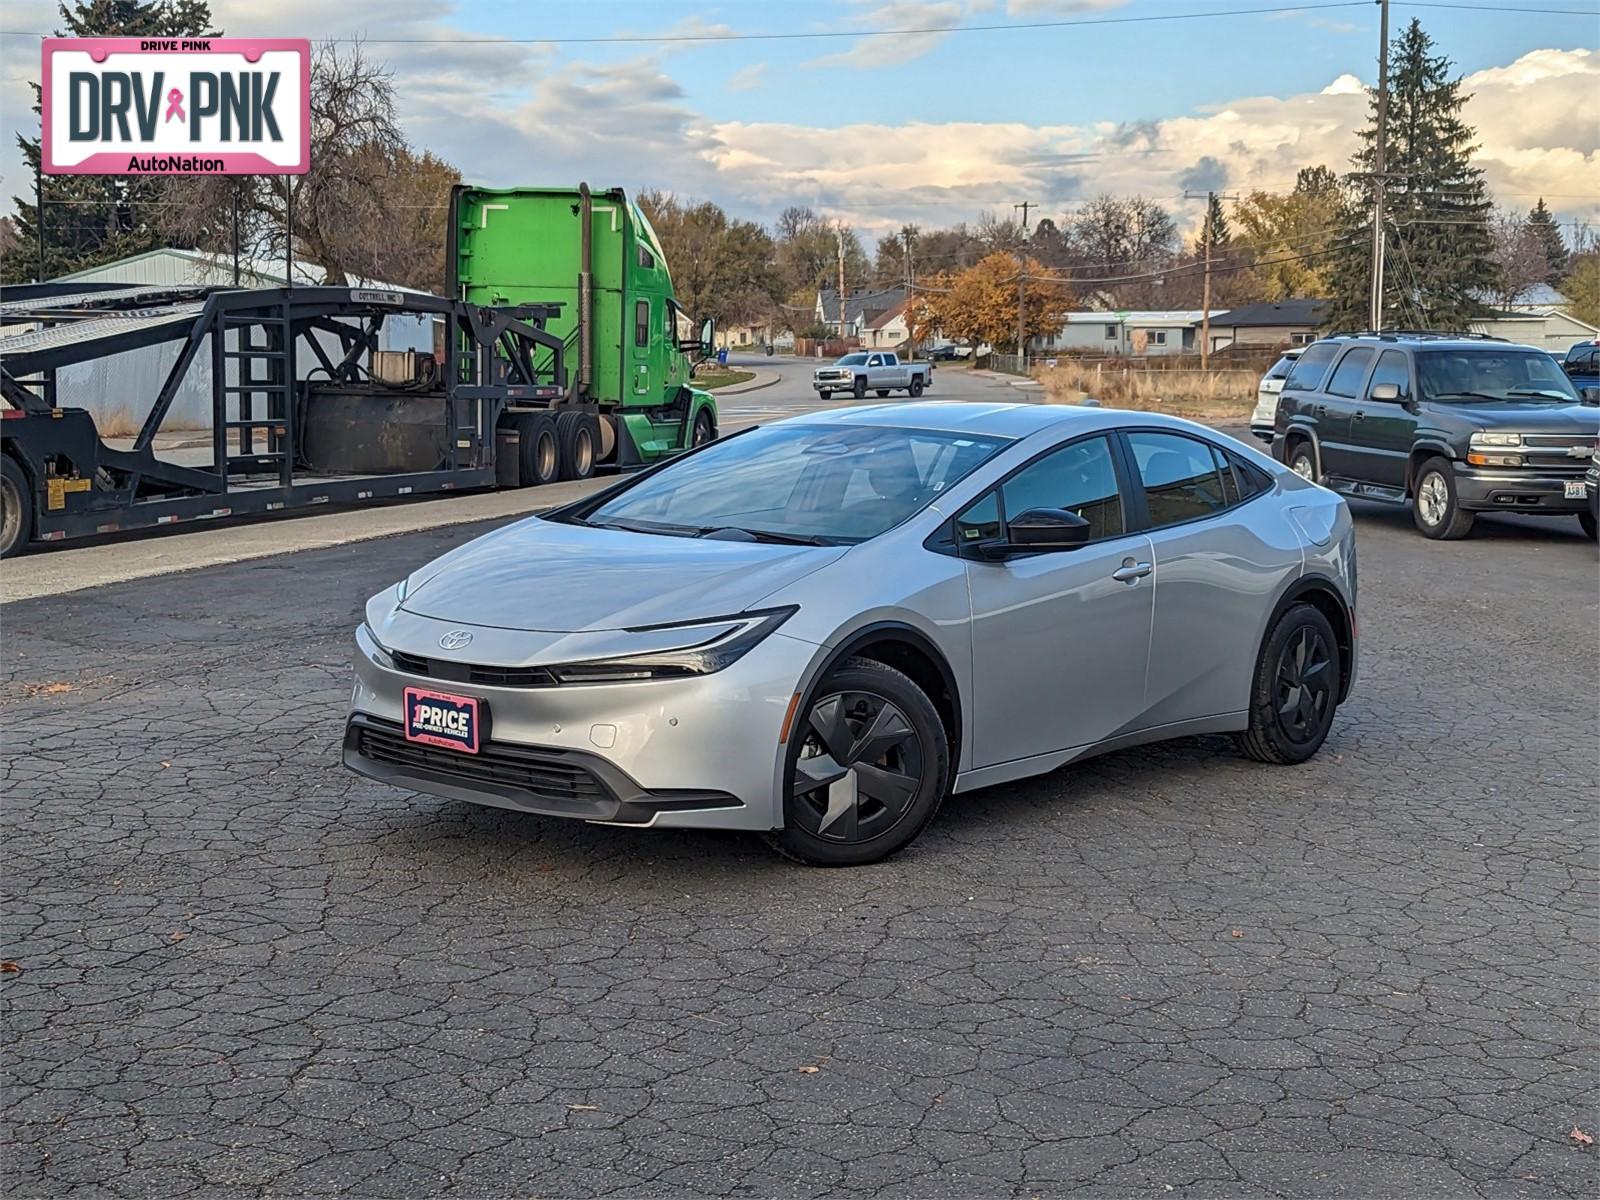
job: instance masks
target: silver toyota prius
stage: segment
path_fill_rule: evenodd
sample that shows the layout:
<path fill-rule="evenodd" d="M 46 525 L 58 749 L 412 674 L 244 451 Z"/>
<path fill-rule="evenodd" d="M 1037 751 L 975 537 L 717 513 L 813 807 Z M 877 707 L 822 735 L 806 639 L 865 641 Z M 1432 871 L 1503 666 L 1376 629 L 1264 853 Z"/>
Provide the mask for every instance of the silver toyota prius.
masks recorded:
<path fill-rule="evenodd" d="M 1356 660 L 1356 562 L 1352 521 L 1343 500 L 1238 441 L 1178 418 L 1097 408 L 940 402 L 860 407 L 800 416 L 720 439 L 564 508 L 504 527 L 441 556 L 367 602 L 343 755 L 349 768 L 395 786 L 522 812 L 631 826 L 688 826 L 764 832 L 783 853 L 812 864 L 849 865 L 879 860 L 917 838 L 947 795 L 1050 771 L 1089 754 L 1187 734 L 1235 732 L 1243 754 L 1267 763 L 1299 763 L 1316 753 L 1352 683 Z"/>

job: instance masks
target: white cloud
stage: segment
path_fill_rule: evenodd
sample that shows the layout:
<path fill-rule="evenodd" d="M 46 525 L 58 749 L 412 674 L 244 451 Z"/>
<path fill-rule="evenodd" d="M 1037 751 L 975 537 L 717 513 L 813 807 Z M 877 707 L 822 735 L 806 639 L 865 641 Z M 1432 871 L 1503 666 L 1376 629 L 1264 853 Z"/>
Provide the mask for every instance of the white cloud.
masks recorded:
<path fill-rule="evenodd" d="M 863 37 L 848 49 L 813 60 L 808 66 L 831 67 L 872 68 L 909 62 L 927 53 L 949 35 L 943 32 L 918 32 L 884 36 Z M 865 28 L 876 30 L 912 29 L 921 30 L 950 28 L 958 25 L 970 6 L 958 0 L 925 3 L 918 0 L 890 0 L 860 14 L 855 22 Z"/>
<path fill-rule="evenodd" d="M 1025 17 L 1051 17 L 1098 11 L 1121 7 L 1129 0 L 1008 0 L 1006 10 L 1008 14 Z"/>
<path fill-rule="evenodd" d="M 767 64 L 763 62 L 757 62 L 746 66 L 735 72 L 728 80 L 726 86 L 729 91 L 745 91 L 754 89 L 762 83 L 767 71 Z"/>

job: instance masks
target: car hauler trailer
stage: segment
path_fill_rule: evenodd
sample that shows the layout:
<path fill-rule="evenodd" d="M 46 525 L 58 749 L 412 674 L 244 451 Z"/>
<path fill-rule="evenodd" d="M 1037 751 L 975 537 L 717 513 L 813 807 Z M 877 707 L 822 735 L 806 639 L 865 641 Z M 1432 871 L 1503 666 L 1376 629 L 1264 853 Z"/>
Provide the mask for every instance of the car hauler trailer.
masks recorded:
<path fill-rule="evenodd" d="M 6 405 L 0 418 L 0 553 L 10 555 L 28 543 L 315 505 L 542 482 L 558 473 L 548 458 L 558 423 L 596 420 L 591 411 L 571 408 L 563 340 L 545 329 L 560 305 L 530 304 L 489 307 L 412 292 L 335 287 L 234 290 L 137 286 L 86 291 L 80 284 L 7 288 L 0 305 L 0 380 Z M 88 411 L 59 403 L 55 376 L 61 368 L 165 343 L 178 343 L 177 357 L 157 395 L 125 398 L 129 407 L 147 413 L 130 448 L 107 445 Z M 152 447 L 179 386 L 203 355 L 210 363 L 211 407 L 210 452 L 193 465 L 158 455 Z M 400 315 L 427 317 L 443 325 L 442 362 L 431 355 L 376 350 L 383 322 Z"/>
<path fill-rule="evenodd" d="M 484 306 L 559 301 L 561 311 L 551 317 L 546 328 L 563 340 L 572 370 L 569 402 L 595 411 L 601 435 L 599 458 L 624 468 L 645 464 L 715 437 L 718 422 L 714 397 L 690 385 L 691 354 L 711 355 L 714 329 L 709 319 L 696 326 L 675 297 L 669 267 L 660 243 L 643 212 L 619 189 L 517 187 L 490 189 L 461 185 L 452 190 L 445 294 Z"/>

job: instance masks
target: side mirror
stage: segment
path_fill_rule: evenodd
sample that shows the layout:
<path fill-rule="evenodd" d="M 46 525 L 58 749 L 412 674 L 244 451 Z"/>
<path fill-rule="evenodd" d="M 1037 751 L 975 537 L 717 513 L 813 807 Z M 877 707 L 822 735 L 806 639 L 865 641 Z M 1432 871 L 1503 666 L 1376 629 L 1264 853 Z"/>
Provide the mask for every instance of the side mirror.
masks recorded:
<path fill-rule="evenodd" d="M 1088 521 L 1072 512 L 1053 508 L 1036 508 L 1023 511 L 1006 523 L 1006 541 L 1001 549 L 1005 551 L 1031 551 L 1042 552 L 1071 550 L 1082 546 L 1090 540 L 1092 529 Z"/>
<path fill-rule="evenodd" d="M 1580 389 L 1580 394 L 1582 401 L 1585 405 L 1596 406 L 1600 406 L 1600 387 L 1588 386 Z"/>
<path fill-rule="evenodd" d="M 1397 384 L 1391 383 L 1379 383 L 1371 389 L 1370 397 L 1373 401 L 1386 402 L 1397 402 L 1402 398 Z"/>
<path fill-rule="evenodd" d="M 699 332 L 699 353 L 701 358 L 710 358 L 714 351 L 714 342 L 715 324 L 713 318 L 707 318 L 702 321 Z"/>

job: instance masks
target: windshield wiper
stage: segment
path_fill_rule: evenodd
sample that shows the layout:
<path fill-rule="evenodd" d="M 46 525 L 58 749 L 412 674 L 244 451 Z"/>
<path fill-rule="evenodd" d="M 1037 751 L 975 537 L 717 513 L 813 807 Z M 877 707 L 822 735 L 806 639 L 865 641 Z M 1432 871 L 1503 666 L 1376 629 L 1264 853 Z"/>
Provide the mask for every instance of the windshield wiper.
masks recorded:
<path fill-rule="evenodd" d="M 1429 398 L 1438 401 L 1465 400 L 1485 400 L 1500 402 L 1507 398 L 1503 395 L 1467 391 L 1465 392 L 1454 392 L 1438 393 Z"/>
<path fill-rule="evenodd" d="M 703 536 L 729 530 L 749 535 L 754 541 L 780 544 L 822 546 L 836 544 L 820 536 L 773 531 L 733 526 L 721 526 L 704 531 Z"/>
<path fill-rule="evenodd" d="M 1572 398 L 1565 393 L 1554 389 L 1513 389 L 1507 393 L 1508 397 L 1526 397 L 1561 400 L 1570 402 Z"/>
<path fill-rule="evenodd" d="M 585 521 L 591 527 L 652 534 L 693 537 L 700 536 L 709 531 L 698 527 L 620 518 L 616 518 L 606 521 Z"/>

